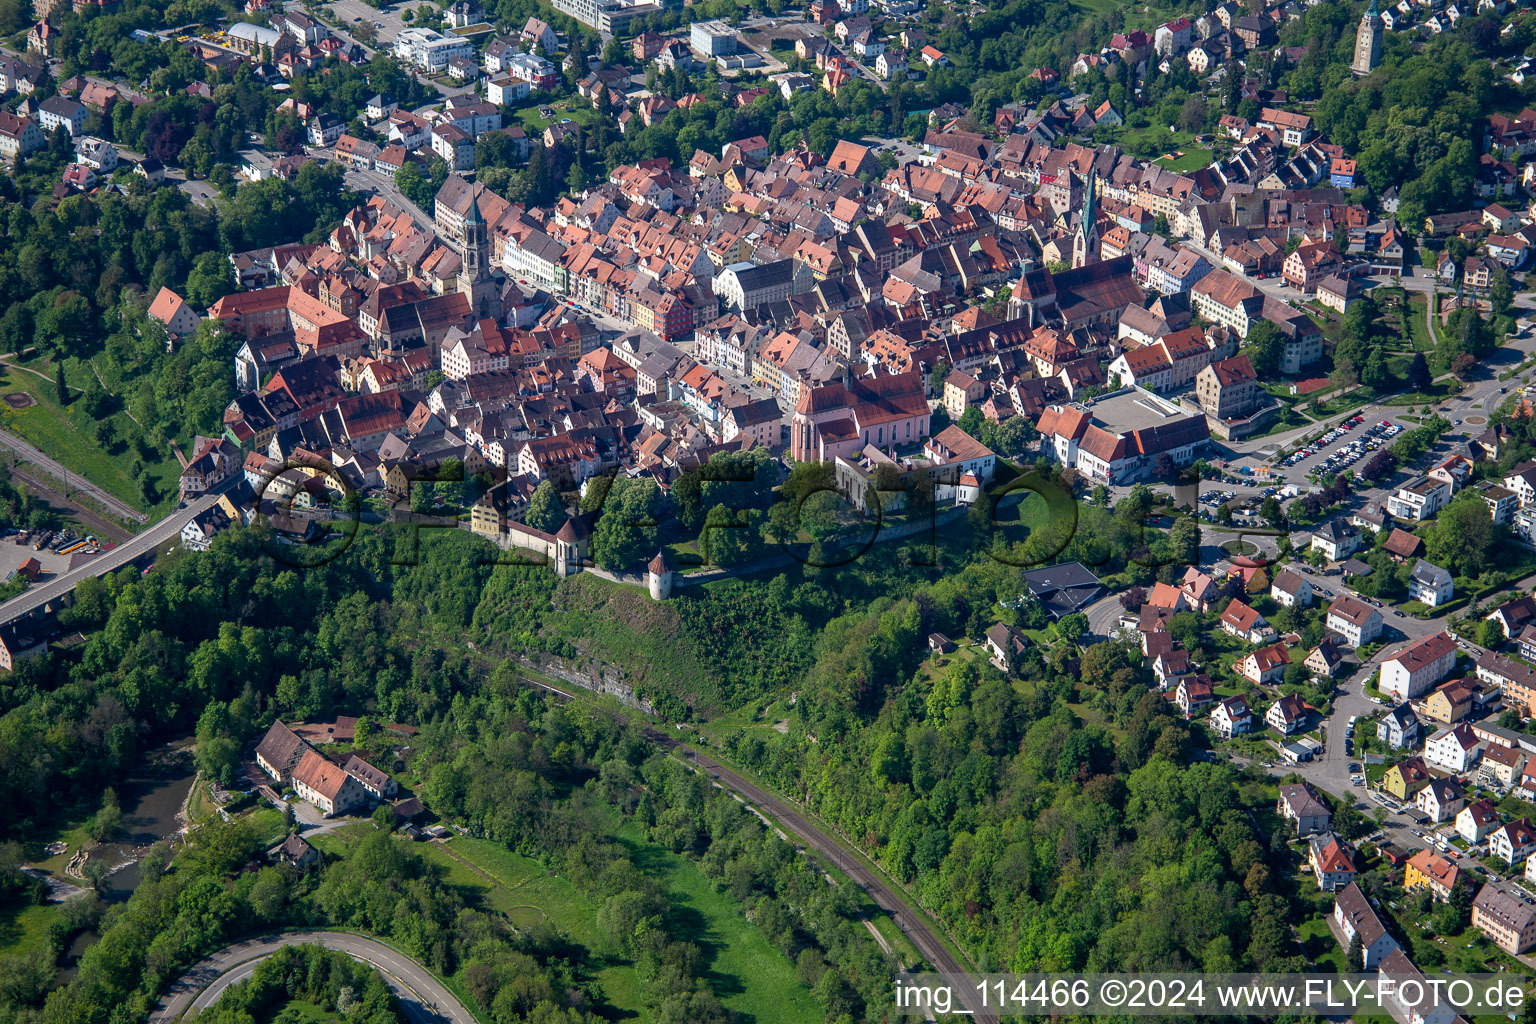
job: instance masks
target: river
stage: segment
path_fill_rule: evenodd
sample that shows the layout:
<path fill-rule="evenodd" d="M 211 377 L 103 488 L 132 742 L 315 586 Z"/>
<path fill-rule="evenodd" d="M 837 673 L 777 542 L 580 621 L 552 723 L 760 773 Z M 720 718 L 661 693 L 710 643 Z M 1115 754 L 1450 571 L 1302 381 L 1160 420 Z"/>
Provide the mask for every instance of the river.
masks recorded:
<path fill-rule="evenodd" d="M 123 813 L 119 835 L 114 841 L 94 847 L 89 856 L 115 869 L 106 879 L 103 896 L 113 902 L 126 900 L 139 883 L 141 875 L 138 861 L 153 844 L 179 832 L 185 824 L 184 811 L 195 776 L 192 756 L 193 744 L 190 738 L 153 749 L 143 759 L 133 775 L 120 786 L 118 794 Z M 79 956 L 100 937 L 93 929 L 77 934 L 61 958 L 57 984 L 67 983 L 73 976 Z M 64 878 L 60 879 L 73 883 L 79 880 Z"/>
<path fill-rule="evenodd" d="M 153 750 L 145 758 L 135 776 L 128 779 L 118 794 L 124 811 L 118 840 L 95 848 L 90 855 L 115 868 L 107 883 L 108 899 L 125 899 L 138 884 L 140 873 L 137 862 L 152 844 L 179 832 L 185 824 L 183 813 L 195 776 L 191 740 L 181 740 Z"/>

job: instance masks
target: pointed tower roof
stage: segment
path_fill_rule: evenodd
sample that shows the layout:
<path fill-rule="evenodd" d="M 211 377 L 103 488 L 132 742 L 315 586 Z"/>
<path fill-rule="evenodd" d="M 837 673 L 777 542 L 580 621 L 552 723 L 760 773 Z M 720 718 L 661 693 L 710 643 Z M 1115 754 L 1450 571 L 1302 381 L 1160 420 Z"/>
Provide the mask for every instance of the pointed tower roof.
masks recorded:
<path fill-rule="evenodd" d="M 1085 192 L 1080 224 L 1082 231 L 1087 232 L 1091 230 L 1096 223 L 1096 175 L 1091 168 L 1085 175 Z"/>
<path fill-rule="evenodd" d="M 471 190 L 469 207 L 464 218 L 464 224 L 467 226 L 473 224 L 477 225 L 484 223 L 484 217 L 480 210 L 478 202 L 478 193 L 473 189 Z"/>
<path fill-rule="evenodd" d="M 648 563 L 647 568 L 653 574 L 660 574 L 674 571 L 674 565 L 670 557 L 664 549 L 658 551 L 655 557 Z"/>

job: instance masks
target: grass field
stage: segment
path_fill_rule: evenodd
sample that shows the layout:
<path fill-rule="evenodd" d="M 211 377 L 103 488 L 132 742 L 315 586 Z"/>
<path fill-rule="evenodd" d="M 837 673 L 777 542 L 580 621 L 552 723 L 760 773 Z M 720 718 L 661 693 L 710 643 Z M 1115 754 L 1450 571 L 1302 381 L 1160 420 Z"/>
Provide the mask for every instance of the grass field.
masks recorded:
<path fill-rule="evenodd" d="M 22 437 L 64 465 L 135 508 L 152 513 L 168 509 L 175 502 L 180 466 L 168 451 L 158 460 L 144 461 L 144 471 L 154 482 L 161 500 L 154 510 L 144 507 L 137 482 L 128 471 L 137 456 L 129 451 L 108 452 L 94 439 L 95 420 L 88 417 L 77 393 L 65 409 L 57 405 L 52 363 L 39 362 L 30 367 L 45 375 L 46 380 L 16 367 L 5 367 L 0 374 L 0 393 L 25 392 L 36 404 L 18 410 L 0 404 L 0 427 Z M 121 438 L 132 425 L 125 412 L 118 412 L 109 417 Z"/>
<path fill-rule="evenodd" d="M 554 113 L 553 117 L 540 116 L 539 103 L 534 103 L 519 110 L 516 115 L 526 132 L 542 132 L 549 124 L 568 118 L 582 127 L 588 127 L 600 117 L 588 102 L 567 100 L 548 105 Z"/>
<path fill-rule="evenodd" d="M 696 865 L 649 842 L 636 824 L 626 822 L 617 830 L 637 867 L 666 884 L 673 914 L 682 918 L 681 932 L 704 948 L 710 967 L 708 982 L 730 1010 L 750 1015 L 761 1024 L 787 1024 L 818 1019 L 823 1011 L 795 976 L 793 967 L 744 916 L 728 895 L 717 893 Z M 516 924 L 527 927 L 544 919 L 592 950 L 604 945 L 596 924 L 597 908 L 585 894 L 538 862 L 490 841 L 458 837 L 444 848 L 432 843 L 422 848 L 422 854 L 445 868 L 449 881 L 480 896 L 490 907 L 507 915 Z M 601 960 L 595 974 L 610 1002 L 620 1011 L 643 1011 L 642 982 L 631 964 Z"/>
<path fill-rule="evenodd" d="M 1185 173 L 1201 169 L 1210 165 L 1213 161 L 1216 155 L 1212 150 L 1192 146 L 1182 149 L 1176 156 L 1160 158 L 1157 162 L 1176 172 Z"/>
<path fill-rule="evenodd" d="M 1425 295 L 1418 293 L 1412 293 L 1408 295 L 1406 327 L 1414 350 L 1427 352 L 1435 347 L 1436 341 L 1426 320 L 1425 306 L 1426 302 Z"/>
<path fill-rule="evenodd" d="M 46 946 L 49 927 L 59 914 L 58 905 L 43 904 L 9 909 L 0 912 L 0 953 L 13 954 L 24 954 Z"/>
<path fill-rule="evenodd" d="M 325 1010 L 316 1004 L 303 1000 L 293 999 L 281 1004 L 267 1019 L 274 1024 L 330 1024 L 344 1019 L 333 1013 Z"/>
<path fill-rule="evenodd" d="M 717 892 L 693 862 L 650 844 L 635 823 L 627 821 L 618 834 L 629 847 L 632 863 L 667 882 L 674 913 L 685 917 L 689 938 L 704 947 L 710 962 L 709 983 L 730 1010 L 753 1015 L 759 1024 L 791 1024 L 815 1020 L 824 1012 L 805 986 L 797 980 L 793 966 L 746 917 L 728 894 Z"/>
<path fill-rule="evenodd" d="M 488 840 L 460 837 L 449 842 L 452 851 L 475 866 L 471 868 L 434 843 L 422 851 L 426 857 L 449 868 L 449 881 L 481 896 L 488 906 L 503 913 L 518 927 L 529 927 L 544 920 L 590 950 L 601 948 L 601 936 L 596 925 L 597 907 L 569 881 L 552 873 L 538 862 Z M 595 956 L 592 971 L 610 1005 L 627 1016 L 644 1013 L 642 981 L 632 965 Z"/>
<path fill-rule="evenodd" d="M 614 584 L 584 572 L 561 582 L 554 592 L 555 613 L 550 616 L 549 631 L 574 643 L 584 657 L 593 659 L 606 666 L 622 666 L 628 683 L 637 687 L 656 686 L 676 695 L 692 694 L 700 711 L 712 712 L 718 701 L 714 675 L 678 642 L 682 627 L 675 607 L 651 601 L 646 590 Z M 592 622 L 604 622 L 601 630 L 592 629 Z"/>

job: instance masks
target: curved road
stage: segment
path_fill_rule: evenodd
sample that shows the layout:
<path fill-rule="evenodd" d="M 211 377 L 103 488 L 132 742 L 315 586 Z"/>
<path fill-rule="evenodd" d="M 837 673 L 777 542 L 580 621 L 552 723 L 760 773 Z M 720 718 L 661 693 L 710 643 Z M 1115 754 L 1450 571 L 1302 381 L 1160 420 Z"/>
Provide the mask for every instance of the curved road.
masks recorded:
<path fill-rule="evenodd" d="M 405 1015 L 416 1024 L 476 1024 L 473 1014 L 427 970 L 409 958 L 380 942 L 347 932 L 297 931 L 265 936 L 229 946 L 198 963 L 169 988 L 149 1017 L 151 1024 L 171 1024 L 184 1016 L 194 1016 L 215 1003 L 230 986 L 251 977 L 259 963 L 282 947 L 314 943 L 343 953 L 378 970 L 400 1001 Z"/>
<path fill-rule="evenodd" d="M 691 747 L 657 730 L 651 729 L 647 733 L 654 741 L 694 763 L 699 770 L 765 813 L 785 830 L 793 834 L 834 863 L 863 889 L 880 908 L 890 914 L 894 922 L 938 973 L 956 977 L 975 971 L 970 965 L 960 963 L 938 939 L 925 921 L 910 914 L 880 876 L 858 856 L 851 856 L 819 827 L 782 800 L 772 798 L 765 790 Z M 987 1024 L 997 1024 L 998 1017 L 977 1010 L 970 1019 Z M 956 995 L 969 989 L 959 986 Z"/>

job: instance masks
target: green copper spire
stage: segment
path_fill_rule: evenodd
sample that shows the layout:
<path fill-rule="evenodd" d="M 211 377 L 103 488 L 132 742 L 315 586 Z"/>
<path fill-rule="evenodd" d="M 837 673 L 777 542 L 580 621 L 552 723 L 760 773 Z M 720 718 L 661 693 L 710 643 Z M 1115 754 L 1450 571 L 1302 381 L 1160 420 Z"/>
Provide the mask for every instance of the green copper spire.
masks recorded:
<path fill-rule="evenodd" d="M 1091 167 L 1086 176 L 1084 201 L 1081 221 L 1082 229 L 1085 234 L 1092 229 L 1096 221 L 1096 177 Z"/>

